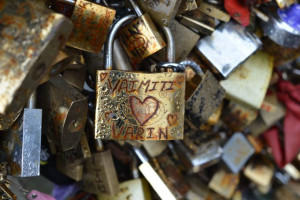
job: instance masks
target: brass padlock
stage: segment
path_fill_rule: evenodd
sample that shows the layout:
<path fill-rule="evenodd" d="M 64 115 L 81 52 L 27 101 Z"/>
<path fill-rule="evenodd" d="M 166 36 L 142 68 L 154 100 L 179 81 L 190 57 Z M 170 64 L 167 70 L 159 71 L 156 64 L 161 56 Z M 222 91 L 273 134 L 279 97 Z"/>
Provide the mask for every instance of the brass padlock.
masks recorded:
<path fill-rule="evenodd" d="M 61 152 L 57 155 L 57 159 L 56 166 L 59 171 L 69 177 L 77 181 L 78 181 L 82 180 L 83 174 L 83 164 L 84 160 L 91 157 L 91 154 L 87 139 L 85 133 L 83 133 L 82 136 L 80 143 L 74 148 L 67 151 Z"/>
<path fill-rule="evenodd" d="M 181 0 L 172 0 L 174 1 L 166 0 L 147 0 L 149 1 L 142 0 L 138 0 L 138 3 L 143 11 L 149 14 L 155 23 L 159 24 L 161 26 L 166 26 L 168 27 L 170 22 L 173 20 L 178 10 L 181 3 Z"/>
<path fill-rule="evenodd" d="M 92 154 L 92 157 L 87 159 L 84 164 L 84 175 L 82 181 L 81 187 L 82 189 L 91 193 L 98 194 L 105 193 L 103 194 L 116 195 L 119 191 L 119 184 L 117 176 L 112 157 L 110 150 L 103 151 L 103 145 L 101 139 L 96 139 L 96 148 L 98 152 Z"/>
<path fill-rule="evenodd" d="M 9 167 L 7 162 L 0 162 L 0 198 L 3 200 L 16 200 L 17 198 L 17 197 L 6 185 L 10 183 L 7 179 L 7 175 L 9 174 Z"/>
<path fill-rule="evenodd" d="M 223 197 L 230 200 L 233 195 L 239 182 L 240 177 L 239 174 L 235 174 L 229 173 L 222 169 L 220 169 L 214 174 L 210 182 L 209 183 L 209 188 L 213 190 L 217 193 Z"/>
<path fill-rule="evenodd" d="M 248 126 L 256 119 L 258 115 L 258 111 L 257 110 L 247 106 L 231 101 L 224 110 L 221 117 L 223 121 L 227 126 L 229 128 L 234 131 L 242 131 Z"/>
<path fill-rule="evenodd" d="M 185 111 L 185 115 L 186 119 L 193 123 L 194 125 L 207 122 L 210 116 L 215 112 L 222 102 L 225 96 L 225 91 L 218 81 L 211 72 L 207 69 L 204 74 L 199 65 L 195 62 L 191 60 L 186 60 L 179 63 L 190 66 L 196 74 L 188 83 L 187 81 L 185 100 L 186 98 Z"/>
<path fill-rule="evenodd" d="M 60 150 L 65 151 L 70 149 L 76 147 L 80 140 L 82 135 L 87 117 L 87 98 L 80 93 L 61 77 L 58 75 L 51 79 L 47 82 L 38 88 L 38 107 L 43 109 L 43 115 L 45 116 L 43 122 L 43 133 L 50 137 Z"/>
<path fill-rule="evenodd" d="M 19 0 L 13 1 L 1 0 L 0 24 L 1 28 L 0 33 L 0 72 L 1 76 L 0 81 L 0 114 L 9 114 L 19 112 L 25 104 L 31 93 L 36 89 L 40 82 L 50 71 L 50 67 L 59 50 L 64 44 L 70 34 L 72 27 L 71 21 L 61 15 L 52 13 L 41 5 L 39 1 Z"/>
<path fill-rule="evenodd" d="M 166 46 L 160 34 L 156 28 L 153 22 L 148 14 L 142 14 L 142 12 L 134 1 L 135 0 L 130 0 L 131 3 L 137 14 L 138 18 L 125 27 L 120 30 L 119 39 L 123 47 L 130 59 L 132 64 L 135 65 L 141 62 L 145 58 L 151 55 Z"/>
<path fill-rule="evenodd" d="M 198 8 L 197 1 L 195 0 L 183 0 L 180 5 L 178 12 L 180 14 L 186 12 L 188 12 L 194 10 Z"/>
<path fill-rule="evenodd" d="M 261 44 L 260 40 L 253 34 L 249 32 L 242 26 L 233 22 L 229 22 L 224 24 L 223 24 L 214 31 L 212 35 L 199 40 L 196 46 L 196 50 L 201 58 L 215 73 L 220 74 L 224 78 L 228 77 L 229 74 L 244 61 L 258 49 Z"/>
<path fill-rule="evenodd" d="M 28 104 L 28 108 L 24 108 L 23 115 L 14 123 L 10 129 L 0 134 L 0 152 L 2 155 L 1 161 L 8 161 L 10 169 L 10 175 L 21 176 L 21 177 L 38 176 L 40 173 L 40 162 L 41 142 L 42 120 L 42 109 L 35 109 L 36 97 L 35 91 L 30 97 Z"/>
<path fill-rule="evenodd" d="M 64 14 L 71 18 L 74 25 L 73 31 L 67 43 L 69 46 L 83 50 L 95 53 L 99 53 L 106 39 L 108 31 L 114 19 L 116 12 L 115 10 L 96 4 L 90 2 L 85 0 L 57 0 L 56 5 L 54 5 L 56 11 Z M 74 6 L 74 10 L 70 13 L 70 8 L 67 13 L 64 9 L 64 5 L 61 5 L 61 2 Z"/>
<path fill-rule="evenodd" d="M 258 51 L 248 59 L 235 71 L 225 80 L 222 80 L 220 83 L 222 87 L 226 90 L 226 98 L 235 102 L 257 109 L 259 109 L 261 106 L 269 85 L 273 69 L 273 57 L 261 51 Z"/>
<path fill-rule="evenodd" d="M 105 65 L 106 70 L 102 71 L 97 71 L 97 96 L 95 122 L 95 138 L 110 139 L 152 140 L 162 140 L 183 139 L 183 121 L 184 108 L 183 108 L 185 84 L 185 77 L 184 73 L 172 72 L 150 73 L 128 72 L 112 70 L 112 47 L 113 39 L 122 24 L 130 19 L 134 18 L 134 14 L 124 17 L 114 24 L 109 35 L 106 52 Z M 174 43 L 170 42 L 168 49 L 169 60 L 174 61 Z M 168 41 L 172 41 L 170 30 L 168 28 Z"/>

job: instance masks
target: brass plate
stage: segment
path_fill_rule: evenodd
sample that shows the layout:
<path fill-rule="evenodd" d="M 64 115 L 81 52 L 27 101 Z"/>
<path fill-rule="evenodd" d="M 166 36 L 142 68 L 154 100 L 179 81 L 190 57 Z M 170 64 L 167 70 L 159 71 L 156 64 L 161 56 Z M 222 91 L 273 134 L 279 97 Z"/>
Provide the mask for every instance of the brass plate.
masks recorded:
<path fill-rule="evenodd" d="M 184 107 L 185 77 L 184 73 L 143 73 L 102 70 L 97 72 L 97 96 L 95 126 L 95 138 L 108 139 L 154 140 L 168 140 L 183 139 Z"/>

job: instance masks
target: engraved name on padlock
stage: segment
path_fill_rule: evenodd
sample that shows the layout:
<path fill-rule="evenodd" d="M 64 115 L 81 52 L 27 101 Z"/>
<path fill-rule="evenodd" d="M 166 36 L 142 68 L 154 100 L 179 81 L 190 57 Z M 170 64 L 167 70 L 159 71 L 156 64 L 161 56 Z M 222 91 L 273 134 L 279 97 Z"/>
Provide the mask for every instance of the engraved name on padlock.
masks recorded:
<path fill-rule="evenodd" d="M 185 80 L 184 74 L 176 72 L 147 73 L 129 72 L 110 70 L 105 70 L 101 71 L 97 71 L 97 98 L 95 122 L 95 138 L 112 139 L 150 140 L 163 140 L 182 139 L 183 135 L 183 118 L 184 110 L 182 106 L 184 100 Z M 111 69 L 111 50 L 113 38 L 121 24 L 134 17 L 128 16 L 123 18 L 111 28 L 111 33 L 108 40 L 106 60 L 106 69 Z"/>

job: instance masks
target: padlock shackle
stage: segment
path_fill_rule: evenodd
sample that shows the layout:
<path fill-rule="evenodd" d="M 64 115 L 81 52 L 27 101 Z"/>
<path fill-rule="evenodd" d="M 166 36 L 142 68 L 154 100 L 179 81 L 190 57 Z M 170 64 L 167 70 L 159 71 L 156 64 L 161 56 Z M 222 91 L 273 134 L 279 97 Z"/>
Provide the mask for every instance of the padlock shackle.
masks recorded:
<path fill-rule="evenodd" d="M 165 36 L 167 40 L 167 61 L 173 63 L 175 62 L 175 44 L 173 36 L 171 31 L 169 27 L 163 26 L 162 28 L 164 32 Z"/>
<path fill-rule="evenodd" d="M 31 108 L 32 109 L 36 107 L 36 91 L 37 90 L 33 91 L 29 98 L 27 105 L 27 108 Z"/>
<path fill-rule="evenodd" d="M 141 17 L 143 14 L 141 10 L 134 0 L 129 0 L 136 13 L 138 17 Z"/>
<path fill-rule="evenodd" d="M 112 70 L 112 66 L 113 62 L 112 61 L 113 49 L 113 45 L 115 37 L 118 32 L 122 26 L 122 25 L 135 18 L 136 18 L 136 16 L 135 14 L 131 14 L 123 17 L 114 23 L 111 27 L 109 31 L 107 40 L 105 45 L 104 66 L 106 70 Z"/>
<path fill-rule="evenodd" d="M 66 3 L 67 4 L 71 5 L 75 5 L 76 1 L 74 0 L 58 0 L 58 2 Z"/>
<path fill-rule="evenodd" d="M 196 74 L 200 75 L 200 76 L 204 74 L 202 69 L 201 68 L 195 61 L 189 60 L 184 60 L 182 61 L 178 64 L 182 64 L 182 65 L 191 67 Z"/>

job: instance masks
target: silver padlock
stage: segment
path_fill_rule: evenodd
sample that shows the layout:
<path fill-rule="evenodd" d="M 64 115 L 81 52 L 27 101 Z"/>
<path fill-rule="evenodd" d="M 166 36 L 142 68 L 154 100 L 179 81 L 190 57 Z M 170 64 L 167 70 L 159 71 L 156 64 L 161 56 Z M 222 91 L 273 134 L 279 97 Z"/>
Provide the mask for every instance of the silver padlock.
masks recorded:
<path fill-rule="evenodd" d="M 14 175 L 23 177 L 38 176 L 40 173 L 40 162 L 41 142 L 42 120 L 42 109 L 35 109 L 36 101 L 36 93 L 32 93 L 28 102 L 28 108 L 24 108 L 23 115 L 14 123 L 10 129 L 0 134 L 1 161 L 8 161 L 9 166 L 11 170 L 11 175 Z"/>
<path fill-rule="evenodd" d="M 199 40 L 196 46 L 197 52 L 201 58 L 215 73 L 220 74 L 224 78 L 228 77 L 228 75 L 259 48 L 261 44 L 260 40 L 255 35 L 248 32 L 245 28 L 238 24 L 231 21 L 227 23 L 223 24 L 214 31 L 212 35 Z"/>

